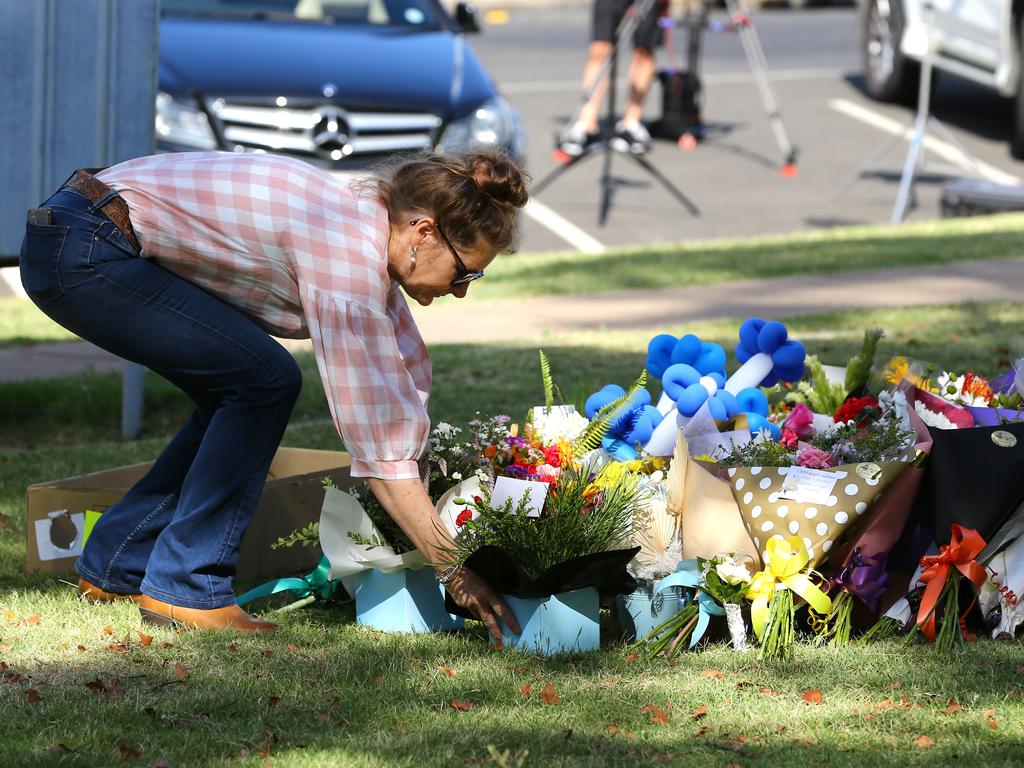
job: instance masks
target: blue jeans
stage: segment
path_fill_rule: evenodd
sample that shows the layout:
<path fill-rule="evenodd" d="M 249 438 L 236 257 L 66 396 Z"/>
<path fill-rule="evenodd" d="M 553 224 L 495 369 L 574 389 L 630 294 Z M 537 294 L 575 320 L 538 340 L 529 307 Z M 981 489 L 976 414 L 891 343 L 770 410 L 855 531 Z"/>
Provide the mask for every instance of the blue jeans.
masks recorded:
<path fill-rule="evenodd" d="M 102 589 L 119 593 L 143 593 L 177 606 L 210 609 L 234 604 L 232 582 L 242 536 L 254 514 L 269 468 L 301 388 L 301 373 L 290 353 L 237 310 L 193 284 L 139 256 L 122 232 L 94 205 L 75 191 L 63 190 L 43 204 L 52 210 L 52 225 L 28 225 L 20 256 L 22 282 L 29 296 L 48 316 L 75 334 L 120 357 L 144 365 L 186 392 L 197 408 L 145 476 L 119 502 L 105 511 L 95 526 L 77 564 L 78 574 Z"/>

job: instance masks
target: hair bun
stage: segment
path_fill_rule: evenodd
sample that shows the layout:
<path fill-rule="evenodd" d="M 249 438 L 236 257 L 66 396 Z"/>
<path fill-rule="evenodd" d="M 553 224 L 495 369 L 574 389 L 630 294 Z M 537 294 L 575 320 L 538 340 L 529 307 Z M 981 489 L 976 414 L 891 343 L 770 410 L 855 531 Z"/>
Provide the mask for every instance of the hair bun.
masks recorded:
<path fill-rule="evenodd" d="M 480 192 L 498 206 L 512 208 L 521 208 L 526 205 L 529 196 L 526 187 L 526 176 L 515 162 L 505 155 L 495 152 L 478 151 L 468 154 L 465 159 L 467 172 L 473 180 Z"/>

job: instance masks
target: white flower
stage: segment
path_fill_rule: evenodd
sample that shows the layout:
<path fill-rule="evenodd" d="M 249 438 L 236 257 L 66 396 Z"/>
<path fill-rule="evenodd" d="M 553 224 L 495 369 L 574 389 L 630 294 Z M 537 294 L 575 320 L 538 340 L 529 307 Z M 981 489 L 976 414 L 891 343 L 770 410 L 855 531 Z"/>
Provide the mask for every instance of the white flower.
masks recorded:
<path fill-rule="evenodd" d="M 723 556 L 721 561 L 715 567 L 716 573 L 722 580 L 728 584 L 733 585 L 750 582 L 751 576 L 747 563 L 738 561 L 732 556 Z"/>
<path fill-rule="evenodd" d="M 564 440 L 570 442 L 582 434 L 589 424 L 589 420 L 576 411 L 566 414 L 557 411 L 546 414 L 538 414 L 534 419 L 533 426 L 535 434 L 546 444 L 553 444 Z"/>
<path fill-rule="evenodd" d="M 957 425 L 947 418 L 945 415 L 928 410 L 920 401 L 915 401 L 914 408 L 916 413 L 927 426 L 942 429 L 958 429 Z"/>
<path fill-rule="evenodd" d="M 463 478 L 462 474 L 458 472 L 453 472 L 450 478 L 456 481 L 461 481 Z"/>

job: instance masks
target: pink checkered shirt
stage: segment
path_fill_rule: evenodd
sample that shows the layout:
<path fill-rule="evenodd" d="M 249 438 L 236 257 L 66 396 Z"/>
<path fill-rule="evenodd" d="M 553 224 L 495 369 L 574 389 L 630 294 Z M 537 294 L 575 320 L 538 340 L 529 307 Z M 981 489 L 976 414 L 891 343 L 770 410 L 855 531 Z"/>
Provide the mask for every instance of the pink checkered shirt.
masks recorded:
<path fill-rule="evenodd" d="M 352 475 L 394 479 L 418 477 L 417 460 L 426 450 L 429 426 L 426 404 L 432 382 L 427 351 L 398 284 L 388 278 L 386 255 L 390 227 L 386 210 L 376 198 L 304 162 L 276 156 L 211 152 L 155 155 L 124 162 L 97 175 L 125 198 L 144 255 L 237 308 L 269 333 L 286 338 L 311 338 L 333 419 L 352 458 Z"/>

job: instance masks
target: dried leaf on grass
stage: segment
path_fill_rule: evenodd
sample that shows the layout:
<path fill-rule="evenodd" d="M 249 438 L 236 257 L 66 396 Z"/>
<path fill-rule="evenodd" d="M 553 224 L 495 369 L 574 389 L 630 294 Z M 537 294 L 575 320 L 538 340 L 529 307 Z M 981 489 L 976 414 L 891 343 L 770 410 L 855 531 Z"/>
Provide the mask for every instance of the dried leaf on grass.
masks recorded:
<path fill-rule="evenodd" d="M 647 704 L 640 710 L 641 714 L 649 714 L 651 724 L 662 725 L 668 724 L 669 720 L 669 716 L 665 711 L 653 704 Z"/>
<path fill-rule="evenodd" d="M 541 700 L 546 704 L 551 705 L 556 705 L 560 703 L 560 698 L 557 692 L 554 684 L 548 683 L 542 689 L 540 696 Z"/>
<path fill-rule="evenodd" d="M 920 735 L 914 742 L 915 747 L 922 748 L 928 748 L 934 746 L 935 744 L 934 740 L 929 737 L 925 735 Z"/>
<path fill-rule="evenodd" d="M 119 745 L 119 751 L 120 751 L 122 760 L 134 760 L 141 757 L 141 752 L 125 745 Z"/>
<path fill-rule="evenodd" d="M 40 622 L 40 616 L 36 614 L 30 616 L 25 620 L 27 625 L 32 626 L 38 625 Z"/>
<path fill-rule="evenodd" d="M 707 669 L 702 671 L 701 675 L 710 679 L 725 680 L 725 674 L 719 670 L 711 669 Z"/>
<path fill-rule="evenodd" d="M 145 647 L 149 647 L 153 641 L 153 637 L 149 635 L 145 634 L 139 630 L 136 630 L 141 645 Z"/>
<path fill-rule="evenodd" d="M 532 685 L 528 682 L 522 685 L 520 692 L 521 697 L 526 698 L 530 698 L 532 691 Z"/>
<path fill-rule="evenodd" d="M 179 662 L 175 662 L 175 678 L 178 682 L 182 680 L 189 675 L 188 670 Z"/>
<path fill-rule="evenodd" d="M 708 712 L 708 706 L 701 705 L 690 712 L 690 717 L 696 720 L 700 719 L 706 716 Z"/>
<path fill-rule="evenodd" d="M 35 704 L 41 701 L 41 696 L 36 690 L 29 688 L 26 692 L 27 698 L 29 703 Z"/>
<path fill-rule="evenodd" d="M 438 668 L 438 672 L 450 678 L 454 678 L 458 674 L 457 670 L 447 666 L 442 666 Z"/>
<path fill-rule="evenodd" d="M 820 690 L 815 689 L 811 690 L 805 690 L 802 695 L 802 700 L 807 703 L 814 704 L 821 704 L 823 700 L 822 695 Z"/>
<path fill-rule="evenodd" d="M 467 701 L 456 699 L 450 701 L 450 706 L 454 709 L 465 712 L 470 710 L 472 705 Z"/>
<path fill-rule="evenodd" d="M 962 711 L 963 707 L 954 699 L 949 699 L 946 708 L 940 711 L 944 714 L 956 714 Z"/>

